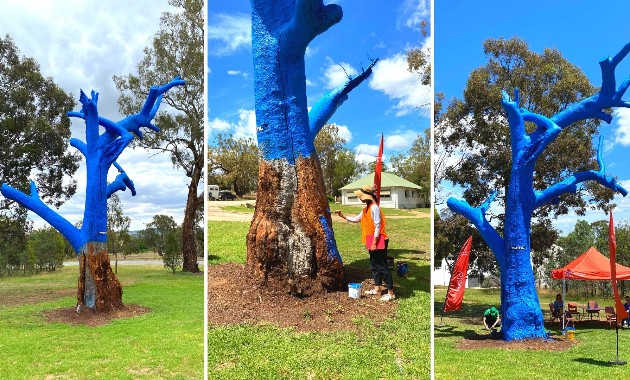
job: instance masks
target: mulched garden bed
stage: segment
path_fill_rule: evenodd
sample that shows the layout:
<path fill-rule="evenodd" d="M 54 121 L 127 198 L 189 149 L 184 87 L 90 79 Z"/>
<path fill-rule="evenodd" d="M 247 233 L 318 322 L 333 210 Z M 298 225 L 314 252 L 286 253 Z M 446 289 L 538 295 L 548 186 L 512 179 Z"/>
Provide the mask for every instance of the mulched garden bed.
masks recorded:
<path fill-rule="evenodd" d="M 463 338 L 457 341 L 457 348 L 463 350 L 469 350 L 495 348 L 507 350 L 536 350 L 559 351 L 565 351 L 579 343 L 575 340 L 571 341 L 563 337 L 551 337 L 547 339 L 527 339 L 515 341 L 505 341 L 491 338 L 489 335 L 478 335 L 472 339 Z"/>
<path fill-rule="evenodd" d="M 75 325 L 85 325 L 94 327 L 97 326 L 105 325 L 116 319 L 133 317 L 147 313 L 152 311 L 148 308 L 136 305 L 125 305 L 123 308 L 104 313 L 100 312 L 96 312 L 89 309 L 84 309 L 79 313 L 77 313 L 76 308 L 63 308 L 45 312 L 43 317 L 49 322 L 57 322 Z"/>
<path fill-rule="evenodd" d="M 321 292 L 302 298 L 290 294 L 280 286 L 260 286 L 245 275 L 243 264 L 228 263 L 230 264 L 212 265 L 207 266 L 208 278 L 208 319 L 210 325 L 264 324 L 269 323 L 283 327 L 294 327 L 299 331 L 322 331 L 353 330 L 357 328 L 356 319 L 368 318 L 376 327 L 393 315 L 398 302 L 380 302 L 377 296 L 363 296 L 359 299 L 350 298 L 347 291 Z M 372 288 L 373 282 L 368 273 L 354 273 L 347 279 L 351 282 L 361 282 L 363 290 Z"/>

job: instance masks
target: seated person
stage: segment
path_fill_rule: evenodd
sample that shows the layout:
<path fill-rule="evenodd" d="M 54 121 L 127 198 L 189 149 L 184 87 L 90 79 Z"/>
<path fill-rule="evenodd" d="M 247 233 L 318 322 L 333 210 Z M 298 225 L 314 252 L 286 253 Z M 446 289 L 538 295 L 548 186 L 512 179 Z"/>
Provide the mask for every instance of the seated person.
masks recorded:
<path fill-rule="evenodd" d="M 500 313 L 495 307 L 491 307 L 484 312 L 483 322 L 486 329 L 491 331 L 491 335 L 495 335 L 497 332 L 497 328 L 501 326 L 500 317 Z"/>
<path fill-rule="evenodd" d="M 560 317 L 562 316 L 563 306 L 563 302 L 561 294 L 557 294 L 556 299 L 553 303 L 553 309 L 552 314 L 553 312 L 553 317 Z"/>

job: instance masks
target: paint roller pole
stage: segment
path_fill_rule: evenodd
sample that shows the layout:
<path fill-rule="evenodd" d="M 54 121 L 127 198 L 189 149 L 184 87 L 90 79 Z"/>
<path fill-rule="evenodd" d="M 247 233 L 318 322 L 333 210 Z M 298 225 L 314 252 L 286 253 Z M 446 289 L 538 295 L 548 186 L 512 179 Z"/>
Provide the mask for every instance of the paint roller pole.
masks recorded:
<path fill-rule="evenodd" d="M 609 364 L 614 365 L 623 365 L 627 364 L 627 362 L 622 360 L 619 360 L 619 335 L 618 330 L 619 332 L 618 324 L 617 315 L 615 320 L 616 330 L 616 360 L 610 361 L 609 360 Z"/>

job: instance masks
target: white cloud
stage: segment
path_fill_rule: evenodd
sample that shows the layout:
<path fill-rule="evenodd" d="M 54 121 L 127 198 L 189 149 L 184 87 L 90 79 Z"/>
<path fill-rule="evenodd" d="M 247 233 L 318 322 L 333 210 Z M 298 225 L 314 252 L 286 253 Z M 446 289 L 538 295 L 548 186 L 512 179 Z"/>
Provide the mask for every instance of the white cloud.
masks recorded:
<path fill-rule="evenodd" d="M 355 147 L 355 153 L 358 155 L 365 155 L 372 156 L 374 159 L 378 154 L 379 146 L 377 145 L 364 144 L 360 144 Z"/>
<path fill-rule="evenodd" d="M 343 138 L 348 144 L 352 139 L 352 133 L 347 126 L 343 125 L 337 125 L 338 127 L 338 132 L 340 137 Z"/>
<path fill-rule="evenodd" d="M 306 86 L 315 86 L 315 84 L 311 81 L 308 79 L 306 79 Z"/>
<path fill-rule="evenodd" d="M 305 57 L 309 58 L 317 54 L 319 48 L 312 48 L 307 46 L 305 53 Z"/>
<path fill-rule="evenodd" d="M 238 120 L 233 122 L 227 120 L 216 118 L 208 122 L 209 131 L 209 135 L 213 135 L 213 131 L 216 132 L 228 133 L 232 134 L 234 138 L 251 138 L 256 142 L 256 124 L 255 111 L 253 110 L 240 109 L 238 113 Z"/>
<path fill-rule="evenodd" d="M 404 150 L 409 149 L 419 133 L 416 131 L 410 130 L 405 131 L 398 131 L 393 134 L 385 136 L 384 143 L 384 148 L 390 150 Z"/>
<path fill-rule="evenodd" d="M 332 89 L 338 87 L 342 85 L 348 81 L 348 76 L 354 76 L 358 74 L 357 70 L 349 64 L 344 62 L 338 63 L 334 63 L 330 57 L 327 58 L 328 66 L 324 73 L 325 88 Z"/>
<path fill-rule="evenodd" d="M 373 74 L 369 82 L 370 88 L 380 91 L 387 95 L 390 99 L 397 102 L 392 108 L 396 111 L 396 115 L 400 116 L 408 114 L 420 108 L 430 111 L 431 91 L 430 86 L 425 86 L 421 84 L 419 78 L 414 74 L 408 71 L 408 67 L 405 54 L 400 53 L 390 58 L 381 60 L 373 67 Z"/>
<path fill-rule="evenodd" d="M 208 49 L 208 54 L 214 56 L 223 56 L 232 54 L 242 48 L 247 48 L 251 46 L 251 16 L 247 14 L 236 14 L 232 15 L 220 13 L 212 16 L 208 23 L 207 29 Z"/>
<path fill-rule="evenodd" d="M 420 24 L 422 20 L 427 20 L 430 15 L 430 2 L 426 0 L 406 0 L 403 6 L 403 13 L 407 18 L 405 24 L 408 28 L 420 29 Z"/>
<path fill-rule="evenodd" d="M 373 46 L 373 50 L 379 49 L 383 49 L 387 47 L 387 44 L 383 41 L 382 40 L 378 42 L 378 43 Z"/>
<path fill-rule="evenodd" d="M 618 126 L 614 133 L 615 135 L 615 143 L 619 143 L 623 146 L 630 146 L 630 109 L 624 108 L 617 108 L 613 110 L 613 115 L 616 119 L 617 126 Z"/>
<path fill-rule="evenodd" d="M 248 78 L 248 74 L 247 72 L 243 72 L 239 70 L 228 70 L 227 73 L 228 75 L 233 76 L 239 75 L 246 79 Z"/>

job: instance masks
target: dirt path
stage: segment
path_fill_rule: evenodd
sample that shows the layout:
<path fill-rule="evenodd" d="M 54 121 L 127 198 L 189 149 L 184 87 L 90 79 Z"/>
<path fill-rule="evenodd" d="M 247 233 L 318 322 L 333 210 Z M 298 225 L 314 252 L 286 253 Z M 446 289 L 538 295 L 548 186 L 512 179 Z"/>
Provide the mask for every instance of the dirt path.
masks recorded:
<path fill-rule="evenodd" d="M 223 210 L 222 207 L 231 206 L 243 206 L 249 204 L 253 207 L 255 204 L 255 200 L 239 200 L 235 201 L 208 201 L 208 221 L 251 221 L 253 214 L 242 212 L 232 212 Z M 409 210 L 409 215 L 389 215 L 385 218 L 397 219 L 416 218 L 430 218 L 430 213 L 413 210 Z M 332 218 L 336 221 L 341 221 L 343 220 L 333 213 Z"/>

